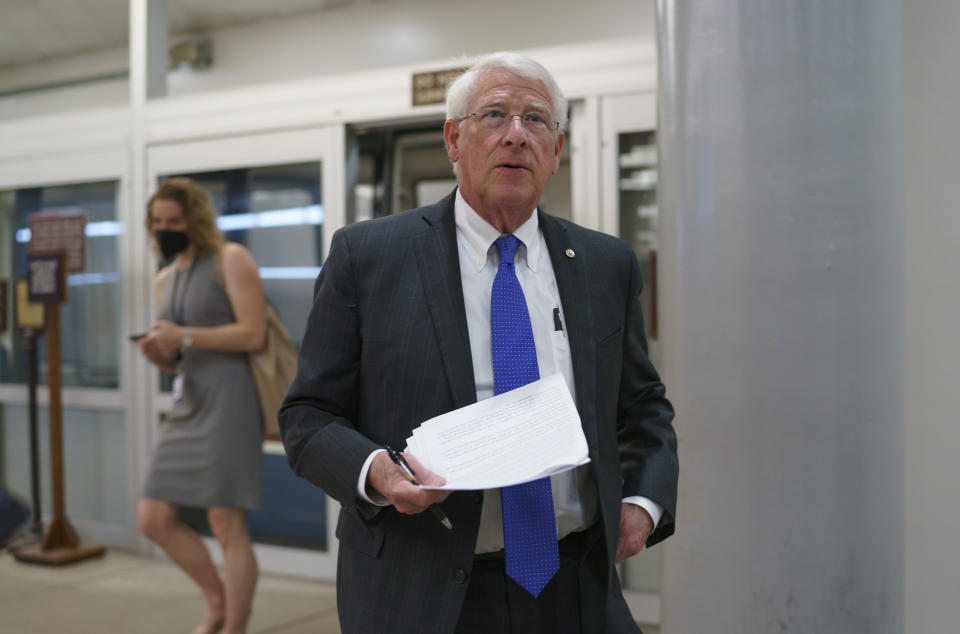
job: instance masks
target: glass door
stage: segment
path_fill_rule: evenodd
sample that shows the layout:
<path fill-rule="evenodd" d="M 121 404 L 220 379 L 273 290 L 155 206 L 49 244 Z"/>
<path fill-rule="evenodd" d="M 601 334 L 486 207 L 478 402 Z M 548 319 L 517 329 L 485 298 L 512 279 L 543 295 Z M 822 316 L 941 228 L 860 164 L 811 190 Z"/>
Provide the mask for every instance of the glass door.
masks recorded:
<path fill-rule="evenodd" d="M 446 151 L 443 136 L 443 118 L 377 125 L 371 124 L 350 126 L 347 131 L 347 222 L 351 223 L 382 216 L 433 203 L 448 195 L 457 184 Z M 571 164 L 569 143 L 564 145 L 558 170 L 548 183 L 541 200 L 543 210 L 560 217 L 571 218 Z"/>
<path fill-rule="evenodd" d="M 650 357 L 656 366 L 660 361 L 657 320 L 657 239 L 658 215 L 656 191 L 657 181 L 656 114 L 655 93 L 602 97 L 601 106 L 603 230 L 620 237 L 633 247 L 640 264 L 644 287 L 641 299 Z M 643 624 L 659 625 L 660 616 L 661 558 L 662 548 L 656 546 L 628 560 L 621 567 L 621 575 L 626 597 L 635 617 Z"/>
<path fill-rule="evenodd" d="M 60 306 L 64 494 L 67 517 L 84 540 L 119 545 L 136 544 L 136 527 L 128 483 L 137 466 L 132 458 L 132 429 L 128 374 L 130 355 L 125 336 L 131 315 L 125 310 L 129 295 L 125 238 L 127 223 L 125 186 L 130 155 L 124 149 L 48 156 L 7 164 L 0 175 L 0 279 L 7 282 L 6 329 L 0 333 L 0 484 L 29 501 L 33 498 L 27 383 L 29 347 L 25 332 L 16 327 L 16 280 L 26 276 L 26 256 L 31 237 L 28 219 L 33 214 L 85 216 L 84 270 L 67 275 L 67 301 Z M 47 414 L 49 400 L 46 337 L 41 333 L 34 340 L 38 374 L 37 410 L 39 506 L 43 515 L 51 510 L 50 451 Z"/>
<path fill-rule="evenodd" d="M 342 190 L 327 184 L 338 180 L 324 159 L 343 136 L 331 130 L 321 128 L 293 133 L 278 133 L 164 146 L 148 150 L 148 165 L 152 186 L 172 176 L 189 176 L 206 190 L 219 213 L 218 225 L 227 240 L 245 244 L 257 262 L 267 297 L 275 306 L 297 346 L 301 343 L 313 296 L 313 288 L 332 232 L 342 224 Z M 318 488 L 292 474 L 279 437 L 266 437 L 264 444 L 263 492 L 260 507 L 247 515 L 261 566 L 263 570 L 333 579 L 335 572 L 336 542 L 334 532 L 338 505 Z M 171 404 L 169 380 L 155 372 L 153 420 L 160 419 Z M 180 517 L 203 534 L 210 535 L 203 510 L 183 508 Z"/>

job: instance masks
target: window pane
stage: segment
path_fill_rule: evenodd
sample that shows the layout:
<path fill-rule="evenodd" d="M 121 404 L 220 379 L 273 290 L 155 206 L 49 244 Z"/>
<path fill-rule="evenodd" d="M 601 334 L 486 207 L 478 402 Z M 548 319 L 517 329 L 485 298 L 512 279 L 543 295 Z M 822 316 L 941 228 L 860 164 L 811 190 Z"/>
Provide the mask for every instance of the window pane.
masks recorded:
<path fill-rule="evenodd" d="M 227 240 L 243 244 L 250 250 L 260 269 L 266 295 L 275 306 L 298 347 L 303 336 L 306 319 L 312 304 L 313 286 L 322 262 L 322 232 L 324 213 L 321 201 L 320 162 L 301 163 L 176 175 L 190 177 L 204 187 L 220 215 L 218 223 Z"/>
<path fill-rule="evenodd" d="M 98 411 L 65 407 L 63 413 L 64 475 L 65 497 L 68 515 L 71 520 L 88 520 L 125 526 L 130 524 L 127 485 L 127 456 L 123 413 L 116 411 Z M 26 501 L 31 499 L 29 429 L 28 408 L 23 405 L 0 405 L 0 482 Z M 44 513 L 51 513 L 49 428 L 47 424 L 48 408 L 38 407 L 38 448 L 41 506 Z"/>
<path fill-rule="evenodd" d="M 654 301 L 656 294 L 656 261 L 658 225 L 656 131 L 639 131 L 619 134 L 619 180 L 620 236 L 633 247 L 638 258 L 645 287 L 641 297 L 641 303 L 651 359 L 654 363 L 658 362 L 658 340 L 657 313 Z"/>
<path fill-rule="evenodd" d="M 39 211 L 73 214 L 82 213 L 87 217 L 86 240 L 86 271 L 68 275 L 68 302 L 60 306 L 62 372 L 64 386 L 99 387 L 118 388 L 122 320 L 119 252 L 122 227 L 117 221 L 117 181 L 100 182 L 0 191 L 0 277 L 12 280 L 25 276 L 29 234 L 27 230 L 29 214 Z M 0 382 L 26 382 L 27 366 L 22 332 L 12 327 L 0 337 Z M 44 336 L 38 339 L 39 382 L 47 382 L 46 343 Z M 13 301 L 9 301 L 8 324 L 14 324 Z"/>

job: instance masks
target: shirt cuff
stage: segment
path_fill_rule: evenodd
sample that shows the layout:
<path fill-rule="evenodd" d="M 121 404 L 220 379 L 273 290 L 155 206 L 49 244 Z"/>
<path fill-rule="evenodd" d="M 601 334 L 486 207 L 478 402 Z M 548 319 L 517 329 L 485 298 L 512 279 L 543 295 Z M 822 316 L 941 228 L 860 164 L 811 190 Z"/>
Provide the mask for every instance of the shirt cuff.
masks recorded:
<path fill-rule="evenodd" d="M 361 469 L 357 485 L 357 494 L 359 498 L 374 505 L 384 507 L 390 504 L 386 498 L 376 493 L 372 496 L 368 494 L 366 485 L 367 477 L 370 467 L 375 456 L 381 453 L 385 453 L 385 449 L 379 449 L 372 452 L 365 461 Z"/>
<path fill-rule="evenodd" d="M 653 521 L 653 528 L 650 533 L 656 530 L 663 513 L 663 507 L 650 499 L 642 496 L 631 496 L 623 499 L 623 502 L 633 504 L 639 506 L 648 512 Z"/>

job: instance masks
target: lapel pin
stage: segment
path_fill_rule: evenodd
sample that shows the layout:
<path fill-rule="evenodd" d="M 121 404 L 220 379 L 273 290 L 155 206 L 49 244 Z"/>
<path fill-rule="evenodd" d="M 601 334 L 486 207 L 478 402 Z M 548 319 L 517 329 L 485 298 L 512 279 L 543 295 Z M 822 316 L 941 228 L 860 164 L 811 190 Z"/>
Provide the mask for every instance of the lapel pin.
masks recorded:
<path fill-rule="evenodd" d="M 575 253 L 573 249 L 569 248 L 565 249 L 565 254 L 568 258 L 572 258 L 571 259 L 575 257 Z"/>

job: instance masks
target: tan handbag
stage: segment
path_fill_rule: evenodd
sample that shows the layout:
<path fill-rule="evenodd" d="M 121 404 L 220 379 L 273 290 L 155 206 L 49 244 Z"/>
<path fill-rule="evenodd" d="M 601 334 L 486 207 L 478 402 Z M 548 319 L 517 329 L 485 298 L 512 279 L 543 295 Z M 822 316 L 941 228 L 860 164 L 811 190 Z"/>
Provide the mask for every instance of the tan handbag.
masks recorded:
<path fill-rule="evenodd" d="M 264 349 L 247 354 L 260 402 L 264 428 L 265 438 L 281 439 L 278 418 L 278 411 L 294 379 L 297 368 L 297 350 L 273 303 L 265 296 L 266 337 Z M 221 285 L 226 289 L 222 265 L 222 258 L 219 251 L 216 255 L 217 278 Z"/>
<path fill-rule="evenodd" d="M 280 432 L 277 413 L 295 376 L 297 368 L 297 355 L 296 348 L 276 309 L 268 299 L 266 305 L 266 345 L 261 351 L 249 353 L 250 366 L 254 377 L 263 415 L 265 437 L 280 438 Z"/>

